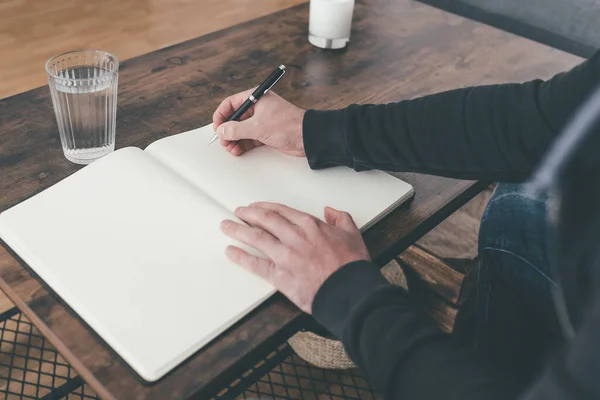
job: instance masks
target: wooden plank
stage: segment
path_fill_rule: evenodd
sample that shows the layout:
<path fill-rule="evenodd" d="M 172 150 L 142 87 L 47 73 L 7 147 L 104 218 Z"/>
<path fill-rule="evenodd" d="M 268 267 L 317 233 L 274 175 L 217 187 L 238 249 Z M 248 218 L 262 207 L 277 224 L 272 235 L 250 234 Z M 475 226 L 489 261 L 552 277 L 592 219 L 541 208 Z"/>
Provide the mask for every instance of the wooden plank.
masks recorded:
<path fill-rule="evenodd" d="M 121 65 L 117 129 L 117 146 L 145 146 L 160 138 L 209 123 L 213 111 L 224 96 L 256 85 L 273 66 L 285 63 L 289 72 L 278 86 L 278 92 L 299 106 L 323 109 L 340 108 L 352 103 L 383 103 L 461 86 L 547 77 L 576 63 L 579 59 L 486 26 L 462 19 L 429 7 L 402 0 L 366 0 L 357 2 L 351 46 L 345 51 L 331 52 L 316 49 L 307 43 L 308 5 L 303 5 L 130 60 Z M 3 249 L 0 253 L 0 287 L 104 399 L 133 399 L 202 397 L 235 374 L 244 372 L 244 365 L 298 327 L 303 314 L 278 294 L 157 384 L 148 386 L 138 381 L 118 358 L 8 252 Z M 60 145 L 48 90 L 42 88 L 0 101 L 0 212 L 68 176 L 80 168 L 64 160 Z M 481 189 L 476 183 L 408 173 L 396 175 L 414 185 L 417 196 L 365 233 L 364 237 L 374 259 L 383 265 L 455 210 Z M 168 323 L 170 318 L 194 318 L 180 315 L 157 315 L 157 323 Z"/>
<path fill-rule="evenodd" d="M 410 296 L 415 299 L 420 308 L 433 318 L 445 332 L 452 333 L 459 306 L 451 303 L 441 296 L 434 289 L 438 286 L 432 286 L 430 281 L 424 279 L 420 274 L 427 269 L 428 264 L 419 265 L 416 269 L 408 266 L 404 262 L 399 261 L 407 278 Z M 415 246 L 412 246 L 402 254 L 413 251 Z M 452 289 L 451 284 L 446 283 L 447 291 Z"/>
<path fill-rule="evenodd" d="M 398 256 L 398 260 L 404 268 L 409 268 L 414 272 L 416 277 L 430 290 L 453 304 L 458 304 L 463 300 L 462 287 L 464 275 L 452 268 L 442 260 L 419 246 L 414 245 L 409 248 Z"/>
<path fill-rule="evenodd" d="M 430 292 L 422 291 L 418 291 L 415 297 L 421 308 L 438 322 L 439 326 L 447 333 L 452 333 L 454 327 L 454 323 L 457 315 L 458 309 L 449 304 L 438 296 Z"/>

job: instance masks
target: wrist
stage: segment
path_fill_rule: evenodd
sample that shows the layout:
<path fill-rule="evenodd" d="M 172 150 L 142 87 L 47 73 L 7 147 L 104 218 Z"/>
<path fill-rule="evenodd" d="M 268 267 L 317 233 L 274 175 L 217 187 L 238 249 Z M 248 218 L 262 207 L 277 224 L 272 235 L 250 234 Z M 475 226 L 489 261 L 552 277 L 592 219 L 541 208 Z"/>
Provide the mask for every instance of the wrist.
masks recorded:
<path fill-rule="evenodd" d="M 303 155 L 306 155 L 305 150 L 303 138 L 303 122 L 306 110 L 300 108 L 298 115 L 293 124 L 294 128 L 294 137 L 297 138 L 298 147 L 300 151 Z"/>
<path fill-rule="evenodd" d="M 360 260 L 346 264 L 329 276 L 317 291 L 312 303 L 312 315 L 316 320 L 338 338 L 342 337 L 342 332 L 351 313 L 354 308 L 373 293 L 380 289 L 391 285 L 383 276 L 377 266 L 366 260 Z"/>

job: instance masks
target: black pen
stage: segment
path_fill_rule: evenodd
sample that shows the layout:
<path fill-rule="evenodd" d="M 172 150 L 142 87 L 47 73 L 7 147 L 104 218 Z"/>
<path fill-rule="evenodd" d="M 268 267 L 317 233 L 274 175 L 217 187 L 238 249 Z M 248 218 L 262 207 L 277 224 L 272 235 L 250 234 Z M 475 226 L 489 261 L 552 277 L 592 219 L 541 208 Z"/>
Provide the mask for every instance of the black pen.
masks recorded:
<path fill-rule="evenodd" d="M 275 84 L 282 78 L 286 71 L 285 72 L 286 67 L 284 65 L 280 65 L 265 79 L 249 97 L 226 121 L 238 121 L 245 112 L 253 105 L 265 94 L 274 87 Z M 209 142 L 209 145 L 213 143 L 219 136 L 215 133 Z"/>

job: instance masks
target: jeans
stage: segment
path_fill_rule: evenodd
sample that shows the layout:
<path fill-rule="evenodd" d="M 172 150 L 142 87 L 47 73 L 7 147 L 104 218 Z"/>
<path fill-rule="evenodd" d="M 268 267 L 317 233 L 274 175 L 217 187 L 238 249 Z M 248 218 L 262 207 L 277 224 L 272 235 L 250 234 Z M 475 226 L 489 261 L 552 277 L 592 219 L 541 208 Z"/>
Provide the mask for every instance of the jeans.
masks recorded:
<path fill-rule="evenodd" d="M 552 293 L 556 285 L 550 269 L 547 229 L 546 206 L 547 200 L 546 196 L 534 197 L 525 192 L 522 184 L 500 184 L 496 188 L 481 221 L 479 244 L 480 266 L 475 313 L 474 344 L 477 352 L 484 357 L 519 386 L 525 385 L 535 377 L 564 339 L 556 316 Z"/>

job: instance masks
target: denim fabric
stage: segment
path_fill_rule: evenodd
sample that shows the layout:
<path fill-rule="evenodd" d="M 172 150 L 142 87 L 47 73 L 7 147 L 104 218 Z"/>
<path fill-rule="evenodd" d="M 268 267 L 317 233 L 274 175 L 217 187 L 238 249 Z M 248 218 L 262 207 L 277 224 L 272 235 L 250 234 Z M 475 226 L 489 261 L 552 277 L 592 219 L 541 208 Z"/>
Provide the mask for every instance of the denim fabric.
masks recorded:
<path fill-rule="evenodd" d="M 496 188 L 481 221 L 479 248 L 481 262 L 479 276 L 477 302 L 475 316 L 475 346 L 477 351 L 519 384 L 524 386 L 531 380 L 563 340 L 553 302 L 552 293 L 556 286 L 550 268 L 549 259 L 552 255 L 548 246 L 546 209 L 547 196 L 535 197 L 525 192 L 524 186 L 516 184 L 500 184 Z"/>

